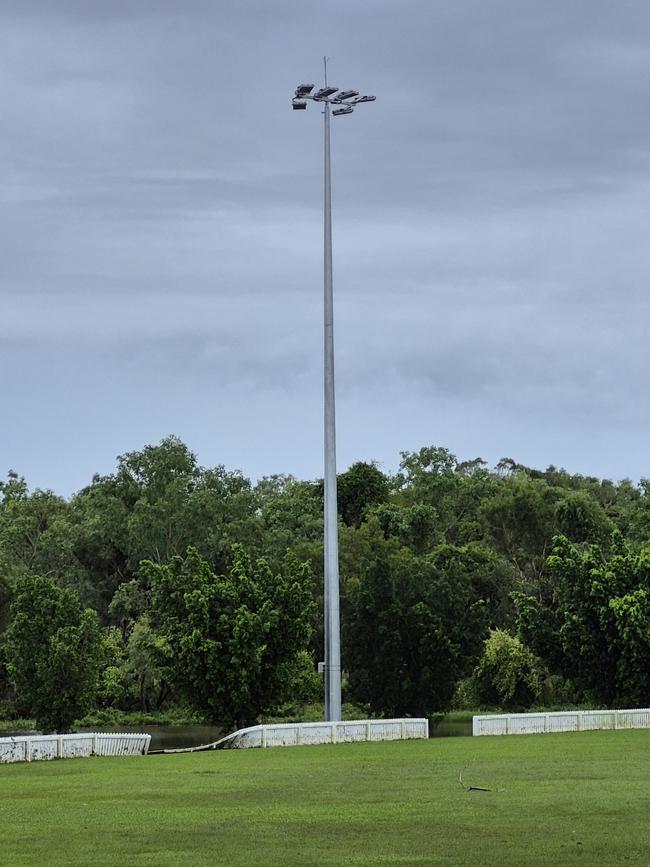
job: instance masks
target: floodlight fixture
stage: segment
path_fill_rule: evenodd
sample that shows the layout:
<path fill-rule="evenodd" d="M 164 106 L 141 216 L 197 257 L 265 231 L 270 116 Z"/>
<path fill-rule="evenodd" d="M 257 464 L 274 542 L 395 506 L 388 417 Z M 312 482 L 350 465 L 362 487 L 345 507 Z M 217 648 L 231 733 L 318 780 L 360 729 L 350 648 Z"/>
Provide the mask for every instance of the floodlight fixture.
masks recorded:
<path fill-rule="evenodd" d="M 349 114 L 353 112 L 353 106 L 346 106 L 341 108 L 335 109 L 331 112 L 335 116 Z"/>
<path fill-rule="evenodd" d="M 315 85 L 311 84 L 300 84 L 296 89 L 295 93 L 296 97 L 303 97 L 309 95 L 314 88 Z"/>
<path fill-rule="evenodd" d="M 353 103 L 356 104 L 371 102 L 376 100 L 376 96 L 370 95 L 362 95 L 364 96 L 359 96 L 353 100 Z"/>
<path fill-rule="evenodd" d="M 357 97 L 359 94 L 359 92 L 355 90 L 341 90 L 337 95 L 337 100 L 347 100 L 353 97 Z"/>
<path fill-rule="evenodd" d="M 337 92 L 339 88 L 330 86 L 325 86 L 316 92 L 313 98 L 317 101 L 323 100 L 331 96 Z"/>
<path fill-rule="evenodd" d="M 304 100 L 302 100 L 295 98 L 292 101 L 292 108 L 295 110 L 305 110 L 307 107 L 307 102 Z"/>

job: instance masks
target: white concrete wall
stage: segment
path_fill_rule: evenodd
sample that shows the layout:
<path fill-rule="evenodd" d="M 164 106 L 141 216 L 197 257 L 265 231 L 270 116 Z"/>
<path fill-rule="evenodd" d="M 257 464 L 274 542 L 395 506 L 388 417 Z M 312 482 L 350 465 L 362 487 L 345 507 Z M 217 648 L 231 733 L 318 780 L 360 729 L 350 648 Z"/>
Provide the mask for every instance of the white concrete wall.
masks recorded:
<path fill-rule="evenodd" d="M 402 740 L 420 738 L 428 738 L 428 720 L 407 718 L 391 720 L 361 720 L 332 722 L 298 723 L 254 726 L 234 732 L 215 744 L 215 748 L 263 748 L 277 746 L 291 746 L 315 744 L 329 744 L 370 741 Z"/>
<path fill-rule="evenodd" d="M 151 736 L 147 734 L 121 733 L 77 733 L 64 735 L 39 735 L 8 737 L 0 738 L 0 763 L 23 761 L 48 760 L 58 758 L 88 757 L 93 755 L 112 756 L 139 755 L 148 753 Z"/>
<path fill-rule="evenodd" d="M 478 715 L 473 717 L 473 736 L 486 735 L 526 734 L 598 730 L 608 730 L 642 728 L 650 728 L 650 708 L 637 709 L 577 711 L 488 715 Z"/>

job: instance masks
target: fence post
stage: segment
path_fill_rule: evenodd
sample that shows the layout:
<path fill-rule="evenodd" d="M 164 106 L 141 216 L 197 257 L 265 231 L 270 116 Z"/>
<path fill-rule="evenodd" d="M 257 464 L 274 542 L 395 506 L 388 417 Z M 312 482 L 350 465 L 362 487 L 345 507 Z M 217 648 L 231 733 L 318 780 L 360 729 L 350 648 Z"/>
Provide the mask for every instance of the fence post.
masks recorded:
<path fill-rule="evenodd" d="M 337 743 L 337 739 L 336 722 L 332 722 L 331 725 L 331 740 L 332 744 L 336 744 Z"/>
<path fill-rule="evenodd" d="M 508 735 L 509 733 L 509 715 L 506 715 L 505 718 L 505 734 Z"/>
<path fill-rule="evenodd" d="M 261 729 L 261 744 L 262 748 L 266 748 L 267 746 L 267 735 L 266 726 L 262 724 Z"/>
<path fill-rule="evenodd" d="M 299 724 L 297 734 L 297 744 L 302 746 L 303 742 L 303 726 Z"/>
<path fill-rule="evenodd" d="M 544 733 L 549 733 L 549 714 L 547 713 L 544 718 Z"/>
<path fill-rule="evenodd" d="M 31 738 L 28 737 L 25 741 L 25 759 L 27 762 L 31 762 L 32 751 L 31 748 Z"/>
<path fill-rule="evenodd" d="M 57 758 L 63 758 L 63 746 L 62 737 L 60 734 L 57 738 Z"/>
<path fill-rule="evenodd" d="M 371 740 L 371 723 L 369 720 L 366 724 L 366 740 L 369 741 Z"/>
<path fill-rule="evenodd" d="M 581 730 L 581 724 L 582 714 L 579 710 L 576 713 L 576 729 L 579 733 Z"/>

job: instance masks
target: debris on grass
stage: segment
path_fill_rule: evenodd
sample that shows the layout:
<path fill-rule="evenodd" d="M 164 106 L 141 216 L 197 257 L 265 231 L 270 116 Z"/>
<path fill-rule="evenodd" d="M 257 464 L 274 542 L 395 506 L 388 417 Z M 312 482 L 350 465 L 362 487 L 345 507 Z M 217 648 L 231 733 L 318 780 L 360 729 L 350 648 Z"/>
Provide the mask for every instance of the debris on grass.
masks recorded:
<path fill-rule="evenodd" d="M 471 785 L 467 786 L 463 783 L 462 773 L 464 769 L 459 770 L 459 778 L 458 780 L 462 790 L 466 792 L 477 791 L 490 792 L 494 790 L 491 788 L 480 786 L 475 786 Z"/>

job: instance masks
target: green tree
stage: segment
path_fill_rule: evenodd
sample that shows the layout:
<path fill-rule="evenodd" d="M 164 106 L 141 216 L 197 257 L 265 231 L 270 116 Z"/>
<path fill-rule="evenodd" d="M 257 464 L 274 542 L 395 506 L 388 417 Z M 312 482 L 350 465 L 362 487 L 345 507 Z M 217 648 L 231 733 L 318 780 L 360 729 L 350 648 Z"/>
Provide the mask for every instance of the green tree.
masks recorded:
<path fill-rule="evenodd" d="M 101 632 L 101 662 L 99 680 L 95 700 L 99 707 L 113 707 L 127 710 L 131 709 L 129 702 L 129 684 L 125 677 L 125 661 L 126 657 L 124 641 L 119 629 L 115 627 L 104 627 Z"/>
<path fill-rule="evenodd" d="M 486 625 L 485 606 L 476 593 L 466 551 L 443 545 L 430 556 L 418 557 L 392 540 L 380 539 L 375 548 L 375 559 L 356 581 L 348 581 L 344 607 L 344 666 L 349 672 L 350 691 L 354 700 L 369 704 L 373 712 L 391 715 L 426 715 L 448 707 L 458 679 L 472 669 L 477 659 Z"/>
<path fill-rule="evenodd" d="M 9 622 L 10 605 L 12 593 L 10 580 L 0 572 L 0 636 Z"/>
<path fill-rule="evenodd" d="M 556 525 L 555 506 L 559 495 L 542 480 L 529 478 L 525 473 L 517 472 L 505 479 L 503 484 L 495 494 L 483 502 L 480 509 L 487 535 L 497 550 L 505 556 L 517 571 L 522 587 L 542 580 Z"/>
<path fill-rule="evenodd" d="M 599 543 L 607 544 L 614 529 L 613 523 L 607 516 L 601 505 L 585 491 L 565 493 L 555 506 L 555 513 L 557 528 L 556 532 L 567 537 L 574 542 Z"/>
<path fill-rule="evenodd" d="M 170 675 L 168 661 L 168 646 L 165 640 L 152 629 L 149 616 L 145 614 L 136 621 L 130 634 L 127 646 L 127 658 L 124 670 L 125 679 L 130 685 L 132 694 L 137 698 L 138 709 L 145 713 L 160 709 L 170 694 L 169 683 Z"/>
<path fill-rule="evenodd" d="M 151 587 L 152 598 L 151 615 L 153 627 L 166 644 L 165 651 L 171 678 L 190 703 L 221 724 L 249 725 L 263 712 L 283 701 L 295 678 L 295 667 L 302 663 L 297 654 L 307 647 L 310 638 L 312 609 L 309 569 L 287 554 L 283 569 L 275 575 L 263 559 L 252 562 L 241 546 L 236 546 L 232 567 L 226 575 L 217 576 L 196 550 L 190 549 L 184 559 L 176 557 L 167 565 L 144 562 L 142 568 Z"/>
<path fill-rule="evenodd" d="M 45 574 L 71 586 L 78 587 L 83 571 L 75 555 L 75 533 L 69 503 L 52 492 L 37 490 L 30 494 L 23 479 L 9 472 L 8 481 L 0 484 L 0 574 L 9 579 L 26 574 Z"/>
<path fill-rule="evenodd" d="M 288 549 L 299 551 L 299 559 L 307 559 L 302 555 L 305 548 L 312 549 L 314 543 L 321 544 L 323 535 L 323 499 L 318 484 L 296 480 L 290 476 L 276 476 L 261 480 L 254 490 L 259 506 L 259 516 L 263 540 L 264 556 L 272 563 L 274 568 L 279 568 Z"/>
<path fill-rule="evenodd" d="M 378 521 L 386 537 L 394 537 L 403 545 L 407 546 L 415 552 L 423 554 L 431 550 L 434 545 L 438 520 L 436 509 L 432 506 L 427 504 L 399 505 L 395 503 L 385 503 L 372 510 L 372 514 Z"/>
<path fill-rule="evenodd" d="M 544 658 L 550 668 L 570 680 L 585 697 L 600 704 L 616 706 L 646 704 L 650 699 L 650 603 L 650 548 L 636 552 L 617 531 L 606 549 L 598 545 L 579 546 L 562 537 L 556 537 L 548 564 L 555 592 L 542 600 L 521 594 L 516 597 L 520 633 L 534 651 Z"/>
<path fill-rule="evenodd" d="M 35 716 L 38 727 L 46 731 L 67 731 L 74 719 L 87 712 L 95 695 L 102 653 L 100 629 L 95 611 L 82 608 L 77 594 L 69 588 L 62 588 L 52 579 L 42 576 L 25 575 L 18 578 L 11 608 L 12 621 L 6 636 L 9 661 L 8 670 L 15 683 L 18 703 L 28 713 Z"/>
<path fill-rule="evenodd" d="M 97 698 L 99 705 L 127 710 L 140 710 L 143 714 L 159 710 L 171 696 L 167 662 L 168 648 L 165 640 L 152 630 L 148 614 L 144 614 L 131 624 L 126 639 L 117 627 L 107 627 L 102 630 L 103 659 Z"/>
<path fill-rule="evenodd" d="M 221 466 L 209 469 L 199 466 L 195 455 L 177 437 L 169 436 L 156 445 L 119 456 L 116 474 L 94 479 L 92 484 L 74 498 L 72 505 L 78 529 L 76 551 L 96 590 L 94 603 L 104 619 L 116 589 L 123 583 L 134 579 L 142 559 L 164 564 L 172 557 L 182 555 L 191 544 L 220 572 L 228 567 L 233 543 L 240 542 L 255 551 L 261 537 L 257 498 L 248 479 L 236 472 L 228 472 Z"/>
<path fill-rule="evenodd" d="M 638 501 L 634 504 L 634 508 L 629 511 L 629 536 L 631 541 L 642 544 L 650 543 L 650 480 L 644 478 L 640 484 L 640 495 Z"/>
<path fill-rule="evenodd" d="M 435 510 L 435 527 L 429 541 L 429 551 L 438 543 L 462 544 L 483 539 L 484 531 L 480 518 L 480 505 L 498 490 L 502 482 L 501 478 L 488 470 L 481 458 L 460 462 L 448 449 L 430 446 L 415 452 L 403 452 L 399 472 L 396 478 L 398 492 L 393 502 L 399 506 L 425 506 Z"/>
<path fill-rule="evenodd" d="M 111 621 L 117 625 L 121 632 L 123 641 L 126 642 L 131 631 L 137 619 L 147 611 L 149 604 L 148 592 L 137 578 L 127 582 L 122 583 L 115 592 L 108 608 L 108 615 Z"/>
<path fill-rule="evenodd" d="M 542 693 L 542 672 L 540 660 L 516 637 L 503 630 L 493 628 L 484 643 L 484 649 L 473 676 L 476 683 L 479 700 L 484 704 L 497 705 L 504 709 L 518 709 L 527 708 L 535 702 L 540 700 Z"/>
<path fill-rule="evenodd" d="M 120 456 L 117 476 L 136 488 L 139 494 L 128 517 L 129 556 L 133 568 L 144 558 L 163 563 L 172 557 L 183 555 L 189 545 L 193 545 L 218 568 L 224 568 L 230 556 L 231 543 L 245 541 L 245 526 L 252 516 L 256 505 L 249 481 L 239 473 L 227 473 L 223 467 L 204 469 L 199 466 L 193 453 L 176 437 L 168 437 L 157 446 L 149 446 L 141 451 Z"/>
<path fill-rule="evenodd" d="M 387 500 L 389 491 L 389 480 L 374 463 L 356 462 L 346 471 L 337 476 L 337 486 L 338 511 L 344 523 L 353 526 L 359 526 L 363 519 L 366 508 L 383 503 Z"/>
<path fill-rule="evenodd" d="M 71 505 L 77 530 L 76 554 L 87 576 L 84 600 L 95 608 L 104 620 L 108 606 L 117 588 L 134 577 L 135 565 L 131 560 L 128 524 L 130 514 L 137 500 L 137 488 L 124 479 L 111 476 L 95 476 L 92 483 L 73 498 Z"/>

